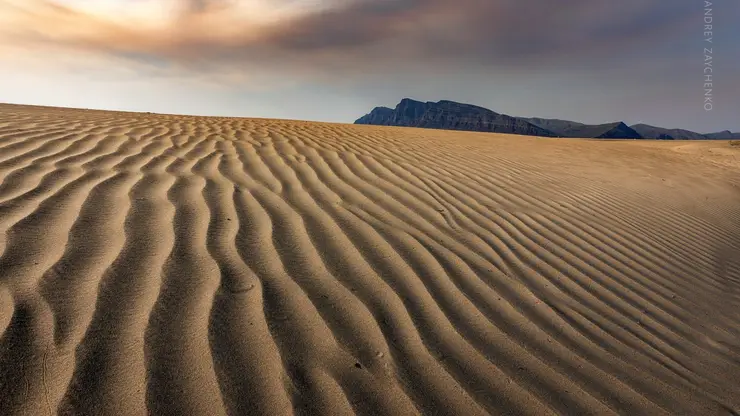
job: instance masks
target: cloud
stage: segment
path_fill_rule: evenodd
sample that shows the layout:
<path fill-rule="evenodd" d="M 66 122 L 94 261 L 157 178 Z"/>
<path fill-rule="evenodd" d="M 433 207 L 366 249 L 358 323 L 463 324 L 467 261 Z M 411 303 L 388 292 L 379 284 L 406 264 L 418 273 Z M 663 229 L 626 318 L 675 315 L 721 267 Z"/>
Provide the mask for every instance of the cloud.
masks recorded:
<path fill-rule="evenodd" d="M 49 0 L 0 0 L 0 17 L 4 15 L 10 23 L 0 30 L 0 42 L 79 50 L 91 53 L 127 58 L 142 64 L 158 62 L 201 71 L 216 68 L 268 68 L 286 71 L 316 73 L 339 71 L 358 74 L 375 70 L 417 70 L 435 65 L 485 68 L 594 67 L 611 65 L 629 55 L 648 54 L 694 30 L 704 5 L 692 0 L 675 0 L 669 3 L 662 0 L 559 0 L 346 0 L 342 1 L 260 0 L 247 1 L 211 0 L 137 0 L 154 8 L 170 7 L 170 19 L 151 20 L 123 13 L 128 2 L 107 0 L 111 13 L 104 15 L 92 13 L 81 2 L 56 2 Z M 126 18 L 116 17 L 116 6 Z"/>

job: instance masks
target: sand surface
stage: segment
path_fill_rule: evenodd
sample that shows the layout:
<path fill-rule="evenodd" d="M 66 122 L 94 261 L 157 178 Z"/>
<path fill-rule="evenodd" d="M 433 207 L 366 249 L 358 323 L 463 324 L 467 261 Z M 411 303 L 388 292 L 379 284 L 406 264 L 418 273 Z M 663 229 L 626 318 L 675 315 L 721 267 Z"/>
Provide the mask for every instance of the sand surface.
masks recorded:
<path fill-rule="evenodd" d="M 411 415 L 554 414 L 707 415 L 740 413 L 740 147 L 726 142 L 670 142 L 577 140 L 276 120 L 192 117 L 0 105 L 0 415 L 78 414 L 83 415 L 253 415 L 315 414 Z"/>

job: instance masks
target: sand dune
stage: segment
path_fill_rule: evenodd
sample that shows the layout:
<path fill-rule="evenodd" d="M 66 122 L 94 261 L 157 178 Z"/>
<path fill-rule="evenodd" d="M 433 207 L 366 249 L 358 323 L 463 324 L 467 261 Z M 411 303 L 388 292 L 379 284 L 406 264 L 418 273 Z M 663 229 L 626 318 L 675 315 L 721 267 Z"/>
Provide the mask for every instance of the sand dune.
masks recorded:
<path fill-rule="evenodd" d="M 78 414 L 82 415 L 421 414 L 563 414 L 740 414 L 740 149 L 725 142 L 671 142 L 571 140 L 278 120 L 208 118 L 0 105 L 0 415 Z"/>

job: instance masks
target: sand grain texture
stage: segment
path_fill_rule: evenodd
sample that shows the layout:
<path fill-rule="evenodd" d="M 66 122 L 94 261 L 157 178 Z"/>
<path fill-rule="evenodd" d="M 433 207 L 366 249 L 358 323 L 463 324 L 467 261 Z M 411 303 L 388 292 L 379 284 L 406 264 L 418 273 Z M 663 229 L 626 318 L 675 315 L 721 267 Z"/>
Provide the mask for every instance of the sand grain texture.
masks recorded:
<path fill-rule="evenodd" d="M 417 414 L 570 414 L 691 415 L 740 414 L 740 147 L 724 142 L 674 142 L 571 140 L 280 120 L 213 118 L 0 105 L 0 415 L 160 415 Z"/>

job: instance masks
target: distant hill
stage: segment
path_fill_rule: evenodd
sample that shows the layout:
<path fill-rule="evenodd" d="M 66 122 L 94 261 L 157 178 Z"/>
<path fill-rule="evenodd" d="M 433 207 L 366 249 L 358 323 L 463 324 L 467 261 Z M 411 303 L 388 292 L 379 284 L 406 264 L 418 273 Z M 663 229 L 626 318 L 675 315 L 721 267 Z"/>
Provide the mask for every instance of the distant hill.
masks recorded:
<path fill-rule="evenodd" d="M 496 113 L 482 107 L 445 100 L 437 102 L 422 102 L 405 98 L 393 109 L 386 107 L 378 107 L 356 121 L 355 124 L 364 124 L 413 127 L 440 129 L 474 131 L 503 133 L 550 137 L 557 137 L 558 135 L 519 118 Z"/>
<path fill-rule="evenodd" d="M 617 122 L 613 123 L 596 125 L 586 125 L 580 128 L 576 128 L 566 131 L 566 137 L 598 138 L 605 138 L 642 139 L 642 136 L 623 122 Z"/>
<path fill-rule="evenodd" d="M 533 124 L 551 131 L 559 135 L 559 136 L 566 137 L 566 132 L 575 129 L 585 126 L 585 124 L 572 121 L 556 119 L 532 118 L 522 118 Z"/>
<path fill-rule="evenodd" d="M 630 126 L 642 136 L 642 137 L 650 139 L 671 140 L 682 140 L 686 139 L 693 140 L 705 140 L 710 139 L 706 136 L 697 132 L 681 129 L 669 129 L 647 125 L 648 124 L 635 124 L 637 125 Z"/>
<path fill-rule="evenodd" d="M 639 139 L 643 138 L 640 134 L 622 122 L 609 123 L 598 125 L 588 125 L 571 121 L 553 119 L 531 118 L 524 119 L 538 126 L 549 130 L 561 137 L 582 138 L 612 138 Z"/>
<path fill-rule="evenodd" d="M 354 122 L 360 124 L 414 127 L 440 129 L 505 133 L 549 137 L 592 138 L 617 139 L 704 140 L 718 139 L 723 140 L 740 139 L 740 134 L 727 131 L 708 134 L 703 134 L 681 129 L 669 129 L 642 124 L 628 126 L 622 122 L 618 122 L 596 125 L 590 125 L 567 120 L 553 119 L 515 117 L 497 113 L 483 107 L 446 100 L 435 102 L 422 102 L 405 97 L 395 108 L 377 107 L 369 113 Z"/>
<path fill-rule="evenodd" d="M 720 132 L 707 134 L 705 135 L 706 137 L 711 139 L 726 140 L 740 140 L 740 132 L 731 132 L 727 130 Z"/>

